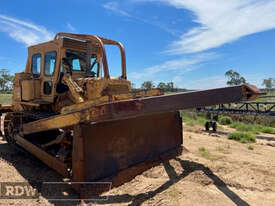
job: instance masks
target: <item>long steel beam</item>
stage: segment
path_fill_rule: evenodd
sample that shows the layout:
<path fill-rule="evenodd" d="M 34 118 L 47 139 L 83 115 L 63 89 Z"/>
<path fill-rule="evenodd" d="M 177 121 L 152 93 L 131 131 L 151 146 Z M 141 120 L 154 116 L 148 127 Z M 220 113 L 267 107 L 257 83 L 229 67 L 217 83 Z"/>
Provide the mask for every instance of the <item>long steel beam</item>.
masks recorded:
<path fill-rule="evenodd" d="M 166 112 L 175 111 L 183 109 L 188 109 L 206 106 L 251 100 L 256 98 L 262 94 L 255 86 L 244 84 L 244 85 L 199 91 L 197 91 L 167 95 L 143 98 L 107 103 L 66 114 L 54 116 L 49 118 L 36 121 L 24 124 L 22 130 L 23 135 L 44 131 L 72 126 L 83 122 L 90 123 L 96 123 L 110 121 L 133 118 L 139 116 L 147 115 Z"/>

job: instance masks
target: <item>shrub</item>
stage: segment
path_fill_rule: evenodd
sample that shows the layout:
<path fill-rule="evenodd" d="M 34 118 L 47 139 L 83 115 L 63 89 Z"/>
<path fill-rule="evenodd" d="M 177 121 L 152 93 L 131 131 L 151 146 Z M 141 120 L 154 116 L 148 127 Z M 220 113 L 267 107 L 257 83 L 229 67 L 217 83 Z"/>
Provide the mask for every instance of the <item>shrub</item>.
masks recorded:
<path fill-rule="evenodd" d="M 231 122 L 233 122 L 231 118 L 227 116 L 223 116 L 219 119 L 219 123 L 223 125 L 228 125 L 233 123 Z"/>
<path fill-rule="evenodd" d="M 274 134 L 275 134 L 275 129 L 270 127 L 262 127 L 261 132 L 265 133 Z"/>
<path fill-rule="evenodd" d="M 229 126 L 233 128 L 234 128 L 238 131 L 246 132 L 250 132 L 255 134 L 259 134 L 260 132 L 272 134 L 275 134 L 275 129 L 271 127 L 267 127 L 262 125 L 256 124 L 247 124 L 240 122 L 234 122 Z"/>
<path fill-rule="evenodd" d="M 228 138 L 231 139 L 241 142 L 241 143 L 256 142 L 256 138 L 253 134 L 246 132 L 232 132 L 234 133 L 229 133 Z"/>
<path fill-rule="evenodd" d="M 259 128 L 256 127 L 258 126 L 251 124 L 245 124 L 241 122 L 234 122 L 229 126 L 233 128 L 234 128 L 238 131 L 243 132 L 248 132 L 256 134 L 260 133 L 259 132 Z"/>
<path fill-rule="evenodd" d="M 251 145 L 249 145 L 248 148 L 249 150 L 253 150 L 255 148 Z"/>
<path fill-rule="evenodd" d="M 258 124 L 270 127 L 275 127 L 275 117 L 273 116 L 257 115 L 259 116 L 251 115 L 233 114 L 227 114 L 227 116 L 231 117 L 233 121 L 237 121 L 242 122 L 248 124 Z"/>

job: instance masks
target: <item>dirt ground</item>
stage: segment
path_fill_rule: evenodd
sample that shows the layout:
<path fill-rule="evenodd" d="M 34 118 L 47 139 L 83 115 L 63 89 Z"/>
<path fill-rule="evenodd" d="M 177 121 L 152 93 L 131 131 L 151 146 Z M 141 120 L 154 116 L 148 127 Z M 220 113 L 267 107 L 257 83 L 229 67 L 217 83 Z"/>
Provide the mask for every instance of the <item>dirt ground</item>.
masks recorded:
<path fill-rule="evenodd" d="M 188 206 L 199 205 L 215 205 L 219 206 L 240 205 L 270 206 L 275 205 L 275 135 L 266 135 L 261 134 L 257 136 L 257 142 L 252 144 L 253 150 L 248 149 L 248 144 L 242 144 L 225 138 L 230 128 L 223 128 L 221 132 L 213 133 L 205 132 L 200 126 L 192 127 L 184 125 L 183 129 L 183 144 L 189 151 L 185 151 L 182 155 L 175 159 L 166 162 L 145 172 L 129 182 L 104 194 L 109 200 L 95 203 L 87 203 L 87 205 L 180 205 Z M 11 181 L 62 181 L 61 177 L 38 160 L 18 151 L 10 146 L 4 141 L 0 139 L 0 182 Z M 0 205 L 86 205 L 86 203 L 58 201 L 51 201 L 42 196 L 38 199 L 32 200 L 0 200 Z M 206 155 L 202 155 L 199 150 L 200 147 L 204 147 L 208 153 Z"/>

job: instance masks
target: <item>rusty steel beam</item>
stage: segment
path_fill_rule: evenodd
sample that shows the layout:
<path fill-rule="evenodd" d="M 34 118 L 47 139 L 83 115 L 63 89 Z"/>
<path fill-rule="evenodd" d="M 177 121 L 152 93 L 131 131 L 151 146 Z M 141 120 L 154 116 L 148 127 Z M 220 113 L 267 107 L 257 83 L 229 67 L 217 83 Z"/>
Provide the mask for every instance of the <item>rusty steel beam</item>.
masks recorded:
<path fill-rule="evenodd" d="M 24 124 L 22 130 L 22 134 L 27 134 L 72 126 L 82 122 L 88 122 L 95 123 L 133 118 L 140 116 L 173 111 L 181 110 L 226 103 L 238 102 L 248 100 L 252 100 L 263 94 L 255 86 L 244 84 L 244 85 L 199 91 L 179 93 L 175 94 L 143 98 L 107 103 L 85 109 L 62 115 L 55 116 L 48 118 Z"/>

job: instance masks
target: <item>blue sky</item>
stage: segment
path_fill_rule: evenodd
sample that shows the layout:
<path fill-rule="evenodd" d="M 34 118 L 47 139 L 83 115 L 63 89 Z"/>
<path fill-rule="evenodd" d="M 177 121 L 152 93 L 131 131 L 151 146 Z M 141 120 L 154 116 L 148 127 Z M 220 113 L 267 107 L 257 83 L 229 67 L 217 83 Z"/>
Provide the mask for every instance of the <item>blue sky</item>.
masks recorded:
<path fill-rule="evenodd" d="M 246 78 L 248 82 L 261 86 L 263 78 L 275 77 L 275 57 L 274 53 L 275 47 L 275 0 L 210 0 L 121 0 L 117 1 L 99 0 L 65 0 L 25 1 L 15 0 L 1 2 L 0 13 L 0 68 L 8 68 L 14 73 L 24 71 L 27 53 L 27 46 L 52 39 L 56 32 L 66 32 L 94 34 L 121 41 L 126 49 L 128 78 L 138 86 L 144 81 L 151 80 L 157 83 L 161 81 L 167 82 L 172 81 L 179 87 L 194 89 L 204 89 L 225 86 L 227 80 L 224 75 L 227 70 L 232 69 L 237 71 Z M 107 47 L 110 69 L 110 73 L 114 76 L 120 76 L 120 61 L 118 49 Z"/>

